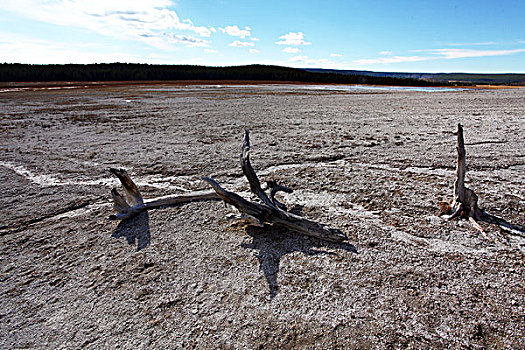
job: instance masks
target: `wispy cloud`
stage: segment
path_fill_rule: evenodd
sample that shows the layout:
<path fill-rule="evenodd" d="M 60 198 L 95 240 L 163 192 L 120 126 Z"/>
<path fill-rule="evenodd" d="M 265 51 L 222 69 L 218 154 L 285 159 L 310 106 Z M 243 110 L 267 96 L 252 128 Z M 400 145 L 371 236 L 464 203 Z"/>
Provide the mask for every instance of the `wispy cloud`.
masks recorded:
<path fill-rule="evenodd" d="M 117 48 L 111 48 L 98 44 L 90 44 L 70 42 L 58 42 L 47 40 L 40 40 L 20 35 L 4 33 L 0 33 L 0 55 L 2 62 L 13 63 L 44 64 L 55 64 L 109 62 L 160 63 L 165 63 L 164 57 L 156 55 L 150 55 L 144 58 L 138 55 L 122 52 Z M 34 54 L 38 51 L 38 55 Z"/>
<path fill-rule="evenodd" d="M 260 51 L 256 49 L 250 49 L 249 52 L 255 54 L 261 53 L 260 52 Z"/>
<path fill-rule="evenodd" d="M 470 58 L 481 57 L 500 56 L 511 55 L 525 52 L 525 49 L 503 50 L 484 50 L 462 49 L 454 49 L 449 48 L 445 49 L 415 50 L 411 51 L 425 53 L 428 55 L 398 56 L 383 57 L 368 59 L 363 59 L 355 60 L 354 63 L 359 65 L 380 64 L 389 65 L 387 64 L 397 63 L 412 62 L 432 60 Z"/>
<path fill-rule="evenodd" d="M 444 45 L 449 46 L 486 46 L 497 45 L 499 44 L 497 42 L 489 41 L 486 42 L 463 42 L 451 43 L 447 43 Z"/>
<path fill-rule="evenodd" d="M 228 45 L 228 46 L 237 47 L 252 47 L 256 45 L 252 42 L 244 42 L 237 40 Z"/>
<path fill-rule="evenodd" d="M 295 47 L 285 47 L 283 50 L 283 52 L 288 53 L 299 53 L 302 51 L 299 48 Z"/>
<path fill-rule="evenodd" d="M 172 2 L 168 0 L 146 0 L 142 1 L 124 0 L 92 0 L 88 1 L 78 0 L 58 0 L 50 1 L 28 0 L 19 0 L 15 1 L 0 1 L 0 8 L 14 13 L 19 16 L 57 25 L 84 28 L 99 34 L 115 38 L 139 40 L 154 46 L 176 45 L 180 44 L 188 46 L 201 46 L 206 43 L 189 35 L 180 36 L 176 31 L 188 31 L 202 37 L 210 37 L 212 30 L 204 26 L 197 26 L 189 19 L 180 19 L 175 11 L 168 9 Z"/>
<path fill-rule="evenodd" d="M 394 53 L 391 51 L 382 51 L 378 53 L 381 55 L 391 55 Z"/>
<path fill-rule="evenodd" d="M 385 64 L 385 65 L 393 63 L 411 62 L 422 61 L 433 59 L 432 57 L 412 56 L 393 56 L 389 57 L 384 57 L 369 59 L 359 59 L 354 61 L 354 63 L 359 65 L 376 64 Z"/>
<path fill-rule="evenodd" d="M 237 25 L 233 25 L 231 26 L 227 26 L 223 28 L 219 28 L 222 32 L 227 34 L 231 36 L 235 36 L 244 39 L 247 37 L 251 36 L 251 28 L 247 26 L 243 29 L 240 29 Z"/>
<path fill-rule="evenodd" d="M 183 35 L 179 34 L 179 35 L 168 33 L 170 34 L 165 34 L 165 38 L 166 37 L 168 42 L 174 44 L 183 44 L 189 47 L 205 47 L 209 45 L 209 41 L 198 38 L 192 37 L 194 36 Z"/>
<path fill-rule="evenodd" d="M 283 40 L 275 42 L 275 44 L 282 45 L 292 46 L 309 45 L 312 43 L 304 41 L 304 34 L 301 32 L 293 33 L 295 32 L 291 32 L 289 33 L 281 36 L 278 38 Z"/>
<path fill-rule="evenodd" d="M 342 54 L 336 53 L 332 53 L 331 52 L 330 57 L 342 57 Z"/>
<path fill-rule="evenodd" d="M 313 58 L 303 55 L 298 55 L 289 59 L 289 62 L 293 63 L 294 66 L 303 67 L 322 67 L 320 66 L 327 67 L 334 67 L 334 69 L 337 65 L 336 63 L 328 59 L 324 58 Z"/>
<path fill-rule="evenodd" d="M 443 57 L 440 58 L 449 59 L 465 58 L 478 57 L 502 56 L 515 54 L 525 52 L 525 49 L 503 50 L 480 50 L 458 49 L 435 49 L 433 50 L 427 50 L 429 52 Z"/>

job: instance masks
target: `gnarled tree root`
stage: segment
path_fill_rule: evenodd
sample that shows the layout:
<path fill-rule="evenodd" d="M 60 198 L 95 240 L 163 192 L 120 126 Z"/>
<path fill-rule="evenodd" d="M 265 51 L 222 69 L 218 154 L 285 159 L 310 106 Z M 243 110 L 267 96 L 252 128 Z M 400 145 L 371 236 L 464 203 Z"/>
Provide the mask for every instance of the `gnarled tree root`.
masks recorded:
<path fill-rule="evenodd" d="M 485 232 L 478 222 L 484 222 L 498 226 L 503 230 L 516 235 L 525 236 L 525 231 L 522 227 L 510 224 L 506 220 L 488 213 L 478 207 L 478 197 L 474 191 L 465 186 L 465 179 L 466 167 L 465 158 L 466 154 L 464 142 L 463 129 L 462 125 L 458 123 L 457 140 L 457 158 L 456 179 L 454 185 L 454 197 L 451 204 L 447 203 L 441 203 L 441 214 L 447 221 L 458 217 L 468 219 L 474 227 L 484 234 Z"/>
<path fill-rule="evenodd" d="M 285 206 L 275 200 L 275 194 L 279 191 L 284 191 L 290 193 L 292 190 L 273 182 L 268 183 L 270 190 L 270 196 L 268 196 L 262 188 L 258 178 L 250 163 L 249 155 L 250 147 L 248 130 L 245 130 L 244 139 L 240 161 L 243 172 L 249 182 L 251 190 L 263 203 L 259 203 L 251 202 L 232 192 L 226 190 L 219 185 L 214 179 L 207 177 L 203 177 L 203 180 L 210 184 L 220 198 L 226 202 L 236 207 L 242 215 L 245 224 L 261 226 L 267 224 L 281 226 L 296 232 L 315 237 L 323 240 L 335 242 L 342 242 L 348 238 L 340 229 L 328 228 L 324 225 L 301 217 L 285 211 Z"/>

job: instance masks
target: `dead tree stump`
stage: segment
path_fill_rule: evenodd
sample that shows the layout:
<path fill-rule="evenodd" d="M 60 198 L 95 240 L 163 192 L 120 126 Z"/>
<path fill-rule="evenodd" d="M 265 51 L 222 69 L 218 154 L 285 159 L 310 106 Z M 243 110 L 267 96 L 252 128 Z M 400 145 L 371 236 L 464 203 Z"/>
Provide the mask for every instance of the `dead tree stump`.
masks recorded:
<path fill-rule="evenodd" d="M 485 233 L 484 229 L 479 224 L 480 221 L 499 226 L 504 231 L 522 236 L 525 232 L 523 228 L 509 223 L 503 219 L 488 213 L 478 207 L 478 197 L 474 191 L 465 186 L 466 163 L 465 161 L 466 155 L 462 125 L 458 123 L 457 140 L 457 156 L 456 179 L 454 185 L 454 196 L 451 203 L 444 202 L 440 204 L 441 216 L 448 221 L 458 217 L 468 219 L 473 226 L 481 232 Z"/>

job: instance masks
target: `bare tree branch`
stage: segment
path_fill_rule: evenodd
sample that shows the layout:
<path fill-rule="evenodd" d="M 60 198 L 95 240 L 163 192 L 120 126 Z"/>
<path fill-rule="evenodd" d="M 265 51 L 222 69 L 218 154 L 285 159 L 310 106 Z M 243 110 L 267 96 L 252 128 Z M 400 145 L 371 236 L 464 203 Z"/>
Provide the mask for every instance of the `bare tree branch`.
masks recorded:
<path fill-rule="evenodd" d="M 110 220 L 122 220 L 130 218 L 145 210 L 152 209 L 179 204 L 195 201 L 210 200 L 218 200 L 219 198 L 216 193 L 212 191 L 196 193 L 192 193 L 147 201 L 144 200 L 137 187 L 128 174 L 124 169 L 115 169 L 111 168 L 110 172 L 118 177 L 124 189 L 125 196 L 123 196 L 114 188 L 111 192 L 114 204 L 115 215 L 108 216 Z"/>
<path fill-rule="evenodd" d="M 248 130 L 245 130 L 244 138 L 241 155 L 241 166 L 245 175 L 249 181 L 251 190 L 263 203 L 261 204 L 248 201 L 238 195 L 223 188 L 213 179 L 208 177 L 203 177 L 203 180 L 210 184 L 217 194 L 220 197 L 226 202 L 233 205 L 243 214 L 256 219 L 260 223 L 283 226 L 293 231 L 325 240 L 335 242 L 342 242 L 348 238 L 342 231 L 332 228 L 328 228 L 324 225 L 301 217 L 287 212 L 281 208 L 285 205 L 277 202 L 274 197 L 276 192 L 280 191 L 291 192 L 291 189 L 278 185 L 274 182 L 268 185 L 271 189 L 271 195 L 270 197 L 262 190 L 260 182 L 252 166 L 249 158 L 250 146 Z"/>

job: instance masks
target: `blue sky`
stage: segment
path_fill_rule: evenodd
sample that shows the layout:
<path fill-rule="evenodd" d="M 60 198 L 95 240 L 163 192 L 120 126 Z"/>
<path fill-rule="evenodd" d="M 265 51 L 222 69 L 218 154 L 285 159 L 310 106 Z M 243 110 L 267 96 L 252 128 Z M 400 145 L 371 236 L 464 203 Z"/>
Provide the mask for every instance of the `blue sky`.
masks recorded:
<path fill-rule="evenodd" d="M 128 62 L 160 64 L 193 64 L 217 66 L 249 64 L 274 64 L 283 66 L 413 72 L 452 72 L 525 73 L 525 0 L 475 1 L 352 1 L 326 0 L 322 1 L 226 0 L 0 0 L 0 62 L 39 63 L 83 63 Z"/>

